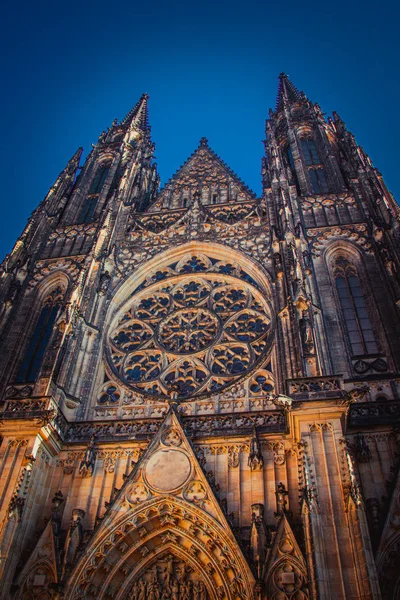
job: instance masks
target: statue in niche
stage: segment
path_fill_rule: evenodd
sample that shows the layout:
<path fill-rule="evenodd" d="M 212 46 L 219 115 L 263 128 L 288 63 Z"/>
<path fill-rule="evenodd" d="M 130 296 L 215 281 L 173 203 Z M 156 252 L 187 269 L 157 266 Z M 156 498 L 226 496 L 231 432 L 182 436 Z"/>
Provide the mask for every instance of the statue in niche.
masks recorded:
<path fill-rule="evenodd" d="M 309 316 L 306 310 L 302 312 L 302 317 L 299 321 L 300 332 L 302 345 L 303 349 L 305 355 L 313 355 L 315 352 L 315 350 L 312 327 Z"/>
<path fill-rule="evenodd" d="M 284 513 L 287 513 L 287 498 L 289 494 L 289 493 L 286 489 L 284 483 L 280 482 L 277 485 L 277 491 L 275 492 L 277 505 L 277 509 L 276 516 L 280 515 Z"/>

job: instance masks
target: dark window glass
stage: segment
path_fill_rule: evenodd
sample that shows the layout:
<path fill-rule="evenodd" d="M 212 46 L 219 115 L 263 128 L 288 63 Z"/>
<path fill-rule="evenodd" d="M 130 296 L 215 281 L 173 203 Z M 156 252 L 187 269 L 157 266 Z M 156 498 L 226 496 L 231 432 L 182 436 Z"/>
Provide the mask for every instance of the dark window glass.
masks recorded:
<path fill-rule="evenodd" d="M 102 166 L 98 168 L 98 169 L 93 179 L 89 190 L 89 194 L 99 194 L 101 191 L 108 174 L 110 167 L 108 166 Z"/>
<path fill-rule="evenodd" d="M 187 206 L 187 199 L 185 199 L 187 198 L 183 199 L 183 207 L 186 208 Z"/>
<path fill-rule="evenodd" d="M 328 187 L 325 174 L 324 168 L 320 167 L 316 169 L 309 169 L 309 172 L 313 193 L 317 194 L 324 193 L 328 193 Z"/>
<path fill-rule="evenodd" d="M 88 196 L 85 200 L 83 204 L 80 216 L 78 220 L 79 223 L 89 223 L 93 221 L 96 207 L 98 200 L 98 196 Z"/>
<path fill-rule="evenodd" d="M 357 275 L 346 276 L 341 274 L 336 277 L 336 286 L 353 355 L 377 354 L 378 348 L 370 320 L 367 311 L 364 296 Z"/>
<path fill-rule="evenodd" d="M 314 141 L 309 138 L 303 138 L 301 141 L 301 146 L 305 160 L 307 166 L 318 165 L 322 163 Z"/>
<path fill-rule="evenodd" d="M 32 382 L 36 380 L 39 373 L 40 367 L 49 341 L 53 330 L 54 324 L 59 308 L 59 304 L 48 304 L 43 307 L 25 352 L 23 359 L 16 376 L 16 382 Z"/>
<path fill-rule="evenodd" d="M 287 147 L 286 153 L 287 155 L 289 165 L 292 171 L 295 172 L 295 167 L 292 150 L 291 149 L 290 147 Z"/>
<path fill-rule="evenodd" d="M 289 145 L 286 149 L 286 155 L 288 163 L 291 169 L 295 185 L 296 185 L 297 191 L 300 195 L 300 188 L 295 167 L 292 151 Z"/>
<path fill-rule="evenodd" d="M 302 152 L 304 157 L 305 163 L 308 168 L 312 190 L 312 193 L 316 194 L 327 193 L 329 192 L 325 170 L 323 166 L 323 163 L 319 154 L 314 140 L 310 138 L 304 138 L 300 140 Z"/>

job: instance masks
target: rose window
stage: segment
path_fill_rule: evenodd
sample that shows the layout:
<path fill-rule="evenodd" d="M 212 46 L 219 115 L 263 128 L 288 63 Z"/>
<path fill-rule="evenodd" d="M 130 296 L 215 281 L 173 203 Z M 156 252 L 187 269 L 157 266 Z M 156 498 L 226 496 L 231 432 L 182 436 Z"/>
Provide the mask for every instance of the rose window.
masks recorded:
<path fill-rule="evenodd" d="M 199 351 L 211 344 L 217 334 L 219 326 L 218 318 L 208 310 L 203 308 L 182 309 L 162 320 L 159 326 L 158 333 L 159 343 L 167 350 L 180 354 L 185 354 Z"/>
<path fill-rule="evenodd" d="M 273 334 L 270 308 L 262 294 L 255 286 L 234 276 L 223 273 L 187 273 L 189 269 L 205 266 L 196 258 L 192 258 L 188 268 L 182 268 L 179 274 L 171 273 L 162 281 L 149 280 L 147 287 L 139 286 L 125 311 L 110 329 L 107 357 L 110 368 L 126 386 L 146 395 L 166 397 L 176 393 L 181 400 L 205 395 L 222 389 L 253 373 L 256 367 L 263 365 L 269 353 Z"/>

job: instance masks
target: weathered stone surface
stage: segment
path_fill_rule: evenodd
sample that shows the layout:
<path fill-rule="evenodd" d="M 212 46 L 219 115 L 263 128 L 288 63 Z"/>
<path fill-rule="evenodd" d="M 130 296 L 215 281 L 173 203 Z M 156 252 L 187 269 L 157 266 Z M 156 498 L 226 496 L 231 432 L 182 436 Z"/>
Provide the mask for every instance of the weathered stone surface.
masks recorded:
<path fill-rule="evenodd" d="M 262 196 L 258 199 L 202 139 L 193 154 L 160 191 L 147 113 L 148 97 L 143 95 L 127 117 L 102 133 L 76 179 L 81 150 L 74 155 L 33 215 L 10 255 L 3 260 L 0 284 L 0 411 L 0 600 L 30 598 L 152 600 L 380 599 L 396 597 L 399 587 L 399 527 L 400 269 L 399 210 L 377 170 L 336 113 L 329 119 L 281 74 L 276 109 L 267 121 Z"/>

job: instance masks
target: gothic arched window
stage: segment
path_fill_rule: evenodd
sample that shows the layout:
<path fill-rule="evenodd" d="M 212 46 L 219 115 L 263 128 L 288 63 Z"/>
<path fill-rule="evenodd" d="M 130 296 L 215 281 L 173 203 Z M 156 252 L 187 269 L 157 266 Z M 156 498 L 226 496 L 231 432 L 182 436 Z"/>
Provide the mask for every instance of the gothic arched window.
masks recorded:
<path fill-rule="evenodd" d="M 343 257 L 339 257 L 336 262 L 335 275 L 335 283 L 353 356 L 374 354 L 378 353 L 378 347 L 366 306 L 364 294 L 355 268 Z"/>
<path fill-rule="evenodd" d="M 103 165 L 99 166 L 93 179 L 89 191 L 89 195 L 94 194 L 100 194 L 110 169 L 110 165 Z"/>
<path fill-rule="evenodd" d="M 16 382 L 32 382 L 36 380 L 39 373 L 45 352 L 53 332 L 54 324 L 62 301 L 63 295 L 61 288 L 56 288 L 45 300 L 34 329 L 30 338 L 21 363 L 15 378 Z"/>
<path fill-rule="evenodd" d="M 294 161 L 292 150 L 289 145 L 285 147 L 284 155 L 284 159 L 286 159 L 286 163 L 287 163 L 291 170 L 294 181 L 298 193 L 300 196 L 300 188 Z"/>
<path fill-rule="evenodd" d="M 89 223 L 93 221 L 98 199 L 110 170 L 110 165 L 101 165 L 97 170 L 95 175 L 91 183 L 88 194 L 83 203 L 80 215 L 78 221 L 80 223 Z"/>
<path fill-rule="evenodd" d="M 321 165 L 321 160 L 317 149 L 314 140 L 310 138 L 302 138 L 301 141 L 301 146 L 303 153 L 306 165 L 308 166 L 317 165 Z"/>
<path fill-rule="evenodd" d="M 314 194 L 326 193 L 329 191 L 324 167 L 316 145 L 312 138 L 307 137 L 300 140 L 301 148 L 308 171 L 312 188 Z"/>

